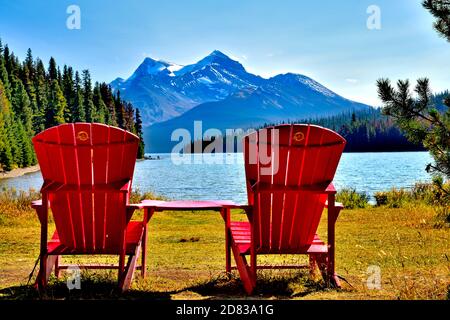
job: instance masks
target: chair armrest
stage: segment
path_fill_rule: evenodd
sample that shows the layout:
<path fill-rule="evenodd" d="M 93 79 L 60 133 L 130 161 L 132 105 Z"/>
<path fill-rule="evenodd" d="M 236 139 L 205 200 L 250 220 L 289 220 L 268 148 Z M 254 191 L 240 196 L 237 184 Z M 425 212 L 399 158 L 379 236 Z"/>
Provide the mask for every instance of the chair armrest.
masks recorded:
<path fill-rule="evenodd" d="M 31 202 L 31 207 L 34 209 L 40 209 L 42 206 L 42 201 L 41 199 L 39 200 L 35 200 Z"/>
<path fill-rule="evenodd" d="M 48 212 L 46 211 L 42 202 L 42 199 L 38 200 L 35 200 L 31 202 L 31 207 L 36 210 L 36 213 L 41 224 L 41 226 L 46 225 L 47 223 L 47 216 Z"/>
<path fill-rule="evenodd" d="M 45 181 L 41 189 L 41 192 L 53 193 L 60 192 L 69 192 L 73 191 L 75 192 L 79 191 L 98 192 L 112 192 L 129 193 L 131 190 L 131 180 L 123 180 L 115 182 L 106 184 L 84 184 L 80 185 L 72 184 L 64 184 L 57 182 Z"/>
<path fill-rule="evenodd" d="M 126 208 L 127 223 L 130 221 L 135 210 L 142 209 L 143 209 L 143 206 L 139 204 L 128 204 L 127 203 Z M 145 213 L 144 216 L 143 221 L 145 222 L 147 221 Z"/>
<path fill-rule="evenodd" d="M 145 207 L 144 205 L 140 204 L 128 204 L 127 207 L 127 209 L 137 210 L 142 209 L 146 208 Z"/>
<path fill-rule="evenodd" d="M 126 181 L 120 189 L 121 192 L 128 192 L 128 194 L 131 190 L 131 180 L 127 180 L 129 181 Z"/>
<path fill-rule="evenodd" d="M 343 204 L 339 202 L 335 202 L 335 208 L 339 210 L 345 209 L 344 208 Z M 328 201 L 326 201 L 325 204 L 325 208 L 328 208 Z"/>
<path fill-rule="evenodd" d="M 337 192 L 332 182 L 327 185 L 321 184 L 317 185 L 299 186 L 288 186 L 281 184 L 274 184 L 263 182 L 258 182 L 250 186 L 252 191 L 256 193 L 274 193 L 278 192 L 285 193 L 289 193 L 308 192 L 324 194 L 336 194 Z"/>
<path fill-rule="evenodd" d="M 327 187 L 325 191 L 328 195 L 329 193 L 333 194 L 336 194 L 337 192 L 337 190 L 335 188 L 333 183 L 331 182 Z"/>
<path fill-rule="evenodd" d="M 248 205 L 230 204 L 224 204 L 221 206 L 225 209 L 239 209 L 244 210 L 246 214 L 249 221 L 252 221 L 253 207 L 252 205 Z M 228 220 L 229 222 L 229 217 L 225 217 L 227 222 Z M 226 211 L 229 212 L 229 210 Z"/>

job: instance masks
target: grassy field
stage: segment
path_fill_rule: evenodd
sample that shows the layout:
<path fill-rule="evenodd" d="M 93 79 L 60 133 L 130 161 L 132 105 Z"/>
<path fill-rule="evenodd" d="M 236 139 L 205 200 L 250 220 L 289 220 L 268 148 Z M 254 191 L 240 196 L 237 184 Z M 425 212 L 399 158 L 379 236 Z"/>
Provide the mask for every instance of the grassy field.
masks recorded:
<path fill-rule="evenodd" d="M 52 277 L 46 298 L 61 299 L 119 298 L 124 299 L 149 298 L 166 299 L 239 299 L 243 298 L 286 299 L 448 299 L 450 279 L 450 233 L 448 228 L 434 228 L 434 211 L 430 206 L 412 205 L 402 208 L 393 209 L 383 207 L 348 210 L 342 212 L 337 224 L 337 254 L 336 259 L 337 271 L 344 279 L 342 289 L 334 290 L 325 288 L 320 278 L 310 279 L 307 271 L 260 271 L 256 294 L 250 297 L 246 297 L 236 272 L 230 279 L 224 273 L 224 228 L 222 219 L 217 212 L 168 212 L 156 214 L 149 223 L 148 274 L 146 280 L 136 274 L 131 290 L 121 296 L 115 289 L 116 271 L 90 271 L 82 273 L 81 290 L 67 290 L 64 272 L 59 281 Z M 0 299 L 21 299 L 40 298 L 31 286 L 27 286 L 28 276 L 39 253 L 39 224 L 34 212 L 27 207 L 28 199 L 37 195 L 19 195 L 15 204 L 0 196 Z M 381 289 L 370 290 L 367 286 L 368 266 L 378 266 L 381 271 Z M 306 262 L 305 257 L 286 256 L 278 257 L 271 256 L 258 259 L 261 265 L 277 259 L 289 263 L 300 260 Z M 326 220 L 323 219 L 318 233 L 325 237 Z M 81 263 L 86 258 L 74 257 L 63 262 Z M 244 215 L 239 212 L 233 212 L 233 219 L 243 219 Z M 137 212 L 135 218 L 139 218 L 141 213 Z M 105 258 L 96 256 L 99 261 Z"/>

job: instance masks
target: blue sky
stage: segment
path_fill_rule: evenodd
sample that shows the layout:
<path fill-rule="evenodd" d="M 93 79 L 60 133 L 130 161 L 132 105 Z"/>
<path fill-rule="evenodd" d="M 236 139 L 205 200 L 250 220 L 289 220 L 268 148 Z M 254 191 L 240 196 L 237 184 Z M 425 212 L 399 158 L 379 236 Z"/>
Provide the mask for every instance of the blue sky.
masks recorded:
<path fill-rule="evenodd" d="M 215 49 L 220 50 L 238 60 L 251 72 L 267 77 L 280 73 L 291 72 L 301 73 L 311 77 L 345 97 L 372 104 L 379 104 L 374 81 L 380 77 L 416 79 L 425 76 L 430 78 L 434 90 L 438 91 L 450 88 L 450 44 L 438 36 L 432 27 L 433 18 L 421 5 L 421 0 L 313 0 L 223 0 L 105 1 L 56 0 L 48 1 L 0 0 L 0 36 L 21 59 L 29 46 L 35 54 L 47 62 L 50 56 L 54 56 L 59 64 L 69 64 L 80 70 L 90 68 L 94 80 L 108 82 L 117 77 L 128 78 L 146 56 L 184 64 L 195 62 Z M 81 30 L 70 30 L 66 27 L 67 7 L 74 4 L 81 8 Z M 369 15 L 366 11 L 370 5 L 377 5 L 381 10 L 381 30 L 369 30 L 366 25 Z"/>

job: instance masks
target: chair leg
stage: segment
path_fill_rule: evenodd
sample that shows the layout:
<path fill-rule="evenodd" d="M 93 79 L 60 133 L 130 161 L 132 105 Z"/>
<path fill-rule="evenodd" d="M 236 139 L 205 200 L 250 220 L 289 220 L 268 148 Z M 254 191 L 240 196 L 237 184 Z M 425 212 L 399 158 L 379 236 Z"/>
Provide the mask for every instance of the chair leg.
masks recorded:
<path fill-rule="evenodd" d="M 339 215 L 340 209 L 335 206 L 335 194 L 328 194 L 328 221 L 327 225 L 328 231 L 328 244 L 327 267 L 327 285 L 340 288 L 340 284 L 337 276 L 335 272 L 335 224 L 337 219 Z"/>
<path fill-rule="evenodd" d="M 39 292 L 42 292 L 46 290 L 47 284 L 46 269 L 47 271 L 47 255 L 43 255 L 40 259 L 39 267 L 39 271 L 37 276 L 35 285 Z"/>
<path fill-rule="evenodd" d="M 125 267 L 125 255 L 124 253 L 119 255 L 119 261 L 118 274 L 118 278 L 121 279 L 123 275 Z"/>
<path fill-rule="evenodd" d="M 48 283 L 49 278 L 54 266 L 55 266 L 55 274 L 56 272 L 56 267 L 58 256 L 49 255 L 45 255 L 41 257 L 40 262 L 40 267 L 38 275 L 36 281 L 36 285 L 39 291 L 45 291 L 46 288 Z"/>
<path fill-rule="evenodd" d="M 326 283 L 328 287 L 329 286 L 328 267 L 328 258 L 326 254 L 318 254 L 314 256 L 314 258 L 316 262 L 323 279 Z"/>
<path fill-rule="evenodd" d="M 250 266 L 250 273 L 253 286 L 254 287 L 256 287 L 257 273 L 257 255 L 253 252 L 250 256 L 251 263 Z"/>
<path fill-rule="evenodd" d="M 231 249 L 230 240 L 231 234 L 230 236 L 230 231 L 227 227 L 225 230 L 226 236 L 226 241 L 225 245 L 226 249 L 226 273 L 229 274 L 231 273 Z"/>
<path fill-rule="evenodd" d="M 322 276 L 325 282 L 327 287 L 337 288 L 341 288 L 340 282 L 337 275 L 334 270 L 334 264 L 329 262 L 332 260 L 330 259 L 329 255 L 325 254 L 321 254 L 316 256 L 316 261 L 317 263 Z"/>
<path fill-rule="evenodd" d="M 235 260 L 237 268 L 245 290 L 248 295 L 250 295 L 253 293 L 255 286 L 255 277 L 249 267 L 246 259 L 244 255 L 241 255 L 237 247 L 236 246 L 232 246 L 232 250 Z"/>
<path fill-rule="evenodd" d="M 48 257 L 47 255 L 46 274 L 46 282 L 48 282 L 48 281 L 53 269 L 53 267 L 56 267 L 57 262 L 58 256 L 53 255 L 49 255 Z M 55 269 L 55 274 L 56 272 L 56 268 Z"/>
<path fill-rule="evenodd" d="M 335 270 L 334 253 L 333 251 L 331 255 L 330 252 L 327 258 L 328 265 L 327 266 L 327 270 L 328 282 L 327 282 L 330 287 L 337 288 L 341 288 L 340 282 Z"/>
<path fill-rule="evenodd" d="M 139 256 L 139 250 L 141 249 L 141 245 L 139 244 L 136 248 L 136 249 L 133 255 L 129 256 L 128 262 L 122 275 L 119 279 L 119 287 L 123 293 L 124 292 L 126 291 L 130 288 L 136 266 L 137 260 Z"/>
<path fill-rule="evenodd" d="M 141 260 L 142 258 L 141 265 L 141 275 L 145 280 L 146 274 L 146 261 L 147 243 L 147 236 L 148 232 L 147 225 L 145 225 L 144 228 L 144 230 L 142 242 L 142 255 Z"/>
<path fill-rule="evenodd" d="M 60 271 L 59 264 L 60 266 L 61 257 L 59 254 L 57 257 L 56 255 L 55 267 L 55 271 L 54 269 L 55 275 L 55 277 L 58 279 L 60 275 Z"/>
<path fill-rule="evenodd" d="M 310 277 L 313 278 L 314 278 L 315 274 L 315 271 L 317 263 L 315 258 L 314 255 L 310 254 L 309 257 L 309 267 Z"/>

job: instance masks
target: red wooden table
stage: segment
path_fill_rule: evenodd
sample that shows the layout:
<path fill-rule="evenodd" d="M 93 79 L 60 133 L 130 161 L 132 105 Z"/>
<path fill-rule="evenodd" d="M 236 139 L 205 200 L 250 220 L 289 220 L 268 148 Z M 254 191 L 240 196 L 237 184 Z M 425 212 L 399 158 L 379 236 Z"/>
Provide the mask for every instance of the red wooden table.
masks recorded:
<path fill-rule="evenodd" d="M 229 232 L 230 216 L 230 209 L 242 209 L 247 210 L 250 206 L 236 204 L 232 201 L 224 200 L 194 201 L 189 200 L 185 201 L 171 201 L 149 200 L 143 200 L 137 207 L 144 210 L 144 219 L 148 222 L 155 212 L 170 211 L 186 211 L 190 210 L 201 211 L 216 211 L 220 213 L 225 223 L 225 233 Z M 230 237 L 226 235 L 226 269 L 229 273 L 231 269 L 231 256 L 230 247 L 228 242 Z M 142 246 L 142 249 L 144 253 L 146 252 L 147 232 L 147 224 L 145 224 L 144 235 L 144 242 Z"/>

